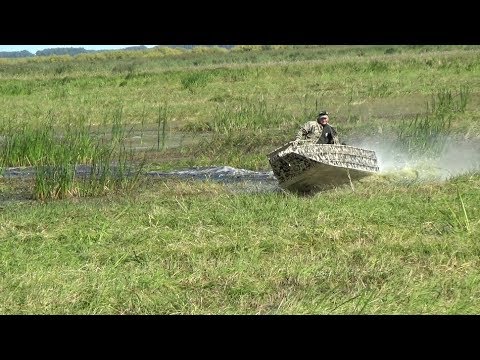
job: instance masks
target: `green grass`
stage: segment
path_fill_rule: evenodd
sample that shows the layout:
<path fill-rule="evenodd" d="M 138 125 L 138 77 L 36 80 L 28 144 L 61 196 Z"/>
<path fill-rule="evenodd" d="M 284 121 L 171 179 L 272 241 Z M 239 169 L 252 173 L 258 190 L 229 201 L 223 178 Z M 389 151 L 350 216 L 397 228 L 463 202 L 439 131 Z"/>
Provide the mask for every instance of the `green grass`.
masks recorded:
<path fill-rule="evenodd" d="M 445 167 L 460 164 L 471 149 L 470 161 L 479 162 L 471 145 L 480 139 L 479 87 L 480 56 L 478 46 L 240 46 L 230 50 L 200 48 L 196 50 L 154 49 L 137 53 L 122 52 L 36 59 L 0 59 L 0 168 L 12 166 L 35 166 L 38 177 L 29 179 L 0 178 L 0 314 L 477 314 L 480 309 L 479 245 L 480 219 L 480 171 L 471 168 L 441 181 L 434 166 L 450 144 L 456 151 L 451 159 L 438 162 Z M 225 165 L 252 170 L 270 170 L 265 154 L 294 137 L 300 126 L 324 108 L 332 113 L 331 122 L 348 144 L 388 144 L 394 153 L 424 160 L 418 166 L 374 175 L 354 184 L 304 198 L 283 192 L 236 192 L 221 183 L 144 178 L 138 174 L 143 170 L 179 169 L 189 166 Z M 85 177 L 73 177 L 73 167 L 79 164 L 91 166 Z"/>
<path fill-rule="evenodd" d="M 220 185 L 212 183 L 185 183 L 173 181 L 148 183 L 134 194 L 82 202 L 67 200 L 45 203 L 25 202 L 8 204 L 1 213 L 2 261 L 2 313 L 112 313 L 117 314 L 148 313 L 171 314 L 264 314 L 315 313 L 320 314 L 475 313 L 479 310 L 474 294 L 479 291 L 477 271 L 479 250 L 477 243 L 480 221 L 479 194 L 468 189 L 480 184 L 479 175 L 458 177 L 445 185 L 458 188 L 462 201 L 445 193 L 443 184 L 404 186 L 392 184 L 380 194 L 374 180 L 357 186 L 354 194 L 347 188 L 307 198 L 284 194 L 231 194 Z M 453 223 L 446 204 L 459 216 L 460 224 Z M 462 223 L 463 209 L 468 213 L 469 228 Z"/>

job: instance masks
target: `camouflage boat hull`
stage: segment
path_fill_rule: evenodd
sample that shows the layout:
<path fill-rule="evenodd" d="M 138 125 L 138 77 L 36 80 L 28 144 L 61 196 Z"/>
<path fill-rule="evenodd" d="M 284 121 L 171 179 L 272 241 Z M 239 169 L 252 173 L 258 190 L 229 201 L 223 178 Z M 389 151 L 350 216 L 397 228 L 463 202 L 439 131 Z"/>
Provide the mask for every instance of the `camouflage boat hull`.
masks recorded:
<path fill-rule="evenodd" d="M 299 193 L 308 193 L 330 189 L 337 186 L 343 185 L 370 175 L 379 171 L 378 163 L 375 151 L 344 145 L 300 143 L 296 147 L 291 141 L 267 155 L 274 174 L 278 180 L 281 187 L 286 190 Z"/>

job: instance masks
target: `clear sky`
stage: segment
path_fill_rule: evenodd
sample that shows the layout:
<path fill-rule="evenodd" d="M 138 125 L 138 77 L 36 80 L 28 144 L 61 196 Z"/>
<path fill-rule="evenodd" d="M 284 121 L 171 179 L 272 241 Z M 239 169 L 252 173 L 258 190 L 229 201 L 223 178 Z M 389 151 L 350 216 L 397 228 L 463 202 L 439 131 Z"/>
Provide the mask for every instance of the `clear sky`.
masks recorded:
<path fill-rule="evenodd" d="M 34 54 L 38 51 L 49 48 L 71 48 L 69 47 L 78 48 L 83 48 L 87 50 L 107 50 L 120 49 L 131 46 L 137 46 L 135 45 L 0 45 L 0 52 L 5 51 L 19 51 L 26 50 Z M 155 45 L 145 45 L 148 47 L 151 47 Z"/>

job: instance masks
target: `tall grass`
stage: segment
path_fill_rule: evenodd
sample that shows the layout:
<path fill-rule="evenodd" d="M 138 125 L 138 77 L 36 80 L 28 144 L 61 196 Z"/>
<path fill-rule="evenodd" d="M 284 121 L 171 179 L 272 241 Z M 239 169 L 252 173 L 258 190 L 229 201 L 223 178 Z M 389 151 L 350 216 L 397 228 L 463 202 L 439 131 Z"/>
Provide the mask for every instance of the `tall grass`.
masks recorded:
<path fill-rule="evenodd" d="M 2 95 L 11 96 L 28 95 L 32 94 L 33 90 L 35 86 L 32 82 L 28 81 L 24 81 L 20 82 L 16 82 L 14 83 L 8 82 L 2 83 L 2 85 L 0 85 L 0 94 Z"/>
<path fill-rule="evenodd" d="M 211 73 L 209 72 L 199 71 L 201 72 L 195 72 L 187 74 L 181 79 L 181 83 L 183 88 L 186 89 L 192 93 L 196 93 L 194 92 L 199 88 L 205 87 L 209 81 L 211 77 Z"/>
<path fill-rule="evenodd" d="M 245 99 L 235 106 L 224 104 L 218 104 L 214 112 L 212 120 L 202 124 L 193 124 L 186 127 L 189 130 L 198 130 L 199 126 L 203 130 L 212 131 L 216 133 L 227 134 L 234 132 L 246 130 L 254 131 L 264 127 L 279 126 L 285 121 L 285 114 L 282 108 L 277 105 L 269 105 L 267 100 L 262 96 L 256 99 Z"/>
<path fill-rule="evenodd" d="M 110 135 L 111 135 L 111 141 L 115 143 L 118 143 L 124 140 L 126 133 L 125 125 L 124 125 L 122 121 L 123 115 L 123 108 L 124 107 L 120 106 L 118 108 L 114 110 L 113 118 Z"/>
<path fill-rule="evenodd" d="M 158 112 L 157 123 L 157 151 L 163 150 L 165 148 L 166 138 L 167 121 L 168 121 L 169 110 L 167 105 L 163 105 L 165 106 L 159 106 Z"/>
<path fill-rule="evenodd" d="M 80 193 L 75 181 L 75 165 L 68 162 L 61 163 L 59 158 L 60 163 L 52 164 L 39 164 L 35 166 L 35 184 L 33 193 L 33 197 L 38 200 L 55 199 L 59 199 L 68 197 L 79 196 Z"/>
<path fill-rule="evenodd" d="M 72 157 L 72 162 L 89 162 L 92 156 L 92 144 L 96 141 L 91 133 L 89 125 L 74 122 L 69 124 L 64 129 L 56 128 L 51 124 L 46 123 L 40 124 L 24 124 L 19 127 L 10 126 L 4 129 L 4 138 L 0 145 L 0 164 L 6 167 L 11 166 L 31 166 L 41 163 L 55 163 L 58 159 L 58 146 L 64 143 L 64 147 L 60 152 L 67 150 L 65 154 Z"/>
<path fill-rule="evenodd" d="M 5 135 L 1 150 L 1 166 L 33 166 L 35 173 L 35 179 L 33 193 L 33 197 L 40 200 L 53 199 L 77 196 L 90 196 L 101 195 L 113 190 L 122 189 L 130 189 L 136 181 L 145 163 L 135 163 L 136 156 L 133 151 L 125 146 L 125 135 L 127 131 L 121 121 L 121 112 L 118 112 L 112 126 L 112 131 L 108 138 L 98 136 L 91 131 L 90 126 L 82 122 L 71 124 L 63 129 L 56 129 L 51 125 L 31 126 L 25 125 L 19 128 L 10 127 Z M 89 165 L 88 176 L 76 177 L 76 169 L 78 164 Z"/>
<path fill-rule="evenodd" d="M 471 89 L 467 86 L 461 86 L 459 89 L 457 94 L 452 93 L 452 89 L 440 89 L 435 96 L 432 97 L 431 104 L 431 113 L 444 113 L 465 112 L 471 93 Z"/>
<path fill-rule="evenodd" d="M 465 232 L 470 233 L 472 229 L 469 217 L 466 209 L 465 202 L 462 196 L 458 187 L 457 187 L 456 191 L 457 195 L 457 199 L 459 204 L 460 210 L 456 210 L 449 204 L 445 204 L 449 211 L 442 211 L 446 216 L 449 220 L 448 222 L 451 228 L 455 229 L 460 232 Z"/>
<path fill-rule="evenodd" d="M 144 166 L 144 162 L 139 164 L 134 161 L 135 157 L 133 149 L 129 149 L 123 144 L 118 144 L 116 148 L 111 146 L 105 146 L 102 144 L 97 144 L 95 148 L 95 155 L 92 160 L 89 169 L 82 179 L 81 184 L 81 196 L 95 196 L 104 195 L 117 190 L 131 190 L 137 182 Z"/>
<path fill-rule="evenodd" d="M 54 148 L 55 140 L 55 134 L 53 126 L 49 125 L 31 125 L 23 124 L 23 126 L 16 128 L 10 126 L 4 129 L 4 137 L 1 149 L 1 164 L 4 166 L 31 166 L 41 161 L 45 161 Z"/>
<path fill-rule="evenodd" d="M 398 139 L 406 153 L 412 156 L 425 155 L 437 155 L 443 151 L 451 130 L 453 118 L 456 112 L 465 112 L 466 107 L 469 99 L 470 89 L 467 87 L 461 87 L 456 97 L 450 89 L 442 89 L 438 91 L 426 105 L 427 111 L 423 114 L 418 114 L 411 120 L 399 129 L 399 134 Z"/>
<path fill-rule="evenodd" d="M 447 114 L 427 114 L 425 115 L 416 115 L 415 118 L 400 129 L 399 140 L 402 146 L 410 156 L 427 155 L 437 155 L 443 150 L 446 142 L 448 132 L 451 127 L 451 117 Z"/>

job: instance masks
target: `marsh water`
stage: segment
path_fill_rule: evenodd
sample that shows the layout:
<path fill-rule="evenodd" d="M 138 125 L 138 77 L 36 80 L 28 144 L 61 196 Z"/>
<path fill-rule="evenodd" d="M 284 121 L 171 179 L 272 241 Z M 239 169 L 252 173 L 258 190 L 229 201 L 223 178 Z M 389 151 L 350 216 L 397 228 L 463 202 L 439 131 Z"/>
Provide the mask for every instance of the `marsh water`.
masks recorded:
<path fill-rule="evenodd" d="M 144 175 L 155 179 L 175 179 L 186 180 L 213 181 L 222 183 L 234 191 L 249 192 L 262 192 L 281 191 L 277 180 L 272 171 L 255 171 L 243 169 L 239 169 L 228 166 L 215 166 L 213 167 L 199 167 L 168 171 L 149 171 L 144 173 Z M 13 167 L 3 169 L 2 176 L 6 178 L 26 178 L 35 176 L 35 171 L 33 167 Z M 82 165 L 76 165 L 76 176 L 88 176 L 91 170 L 90 166 Z"/>
<path fill-rule="evenodd" d="M 213 181 L 222 183 L 235 192 L 265 192 L 282 191 L 272 171 L 255 171 L 236 168 L 226 165 L 206 167 L 197 167 L 168 171 L 147 171 L 143 175 L 155 179 L 171 179 L 205 181 Z M 438 175 L 443 179 L 474 170 L 480 170 L 480 141 L 476 139 L 457 141 L 446 142 L 444 152 L 435 159 L 428 159 L 429 166 L 437 168 Z M 132 149 L 138 150 L 147 149 L 157 150 L 191 145 L 196 142 L 206 140 L 209 134 L 201 134 L 168 132 L 164 137 L 160 136 L 158 129 L 149 128 L 143 129 L 132 129 L 128 132 L 127 141 Z M 384 139 L 377 139 L 369 142 L 352 141 L 353 145 L 375 151 L 379 160 L 380 172 L 389 171 L 396 171 L 414 166 L 411 162 L 401 158 L 401 152 L 394 148 Z M 32 167 L 12 167 L 0 169 L 0 176 L 7 178 L 23 178 L 34 177 L 36 170 Z M 77 176 L 89 176 L 91 172 L 90 166 L 84 165 L 76 165 L 75 170 Z M 98 128 L 96 132 L 101 132 Z"/>
<path fill-rule="evenodd" d="M 227 165 L 223 166 L 199 167 L 195 167 L 177 170 L 167 171 L 149 171 L 144 173 L 145 176 L 156 179 L 162 179 L 173 178 L 183 180 L 213 181 L 223 183 L 234 191 L 251 192 L 260 192 L 281 191 L 277 180 L 272 171 L 255 171 L 243 169 L 238 169 Z M 207 140 L 212 134 L 204 133 L 185 133 L 173 131 L 169 128 L 164 135 L 158 127 L 147 126 L 143 127 L 133 126 L 126 131 L 126 146 L 136 151 L 149 150 L 161 150 L 193 145 L 198 142 Z M 8 168 L 0 168 L 0 176 L 7 178 L 26 178 L 35 176 L 35 169 L 32 167 L 12 167 Z M 92 170 L 89 165 L 77 165 L 75 168 L 76 176 L 88 176 Z M 92 130 L 97 136 L 103 134 L 108 137 L 111 130 L 107 127 L 96 127 Z"/>

